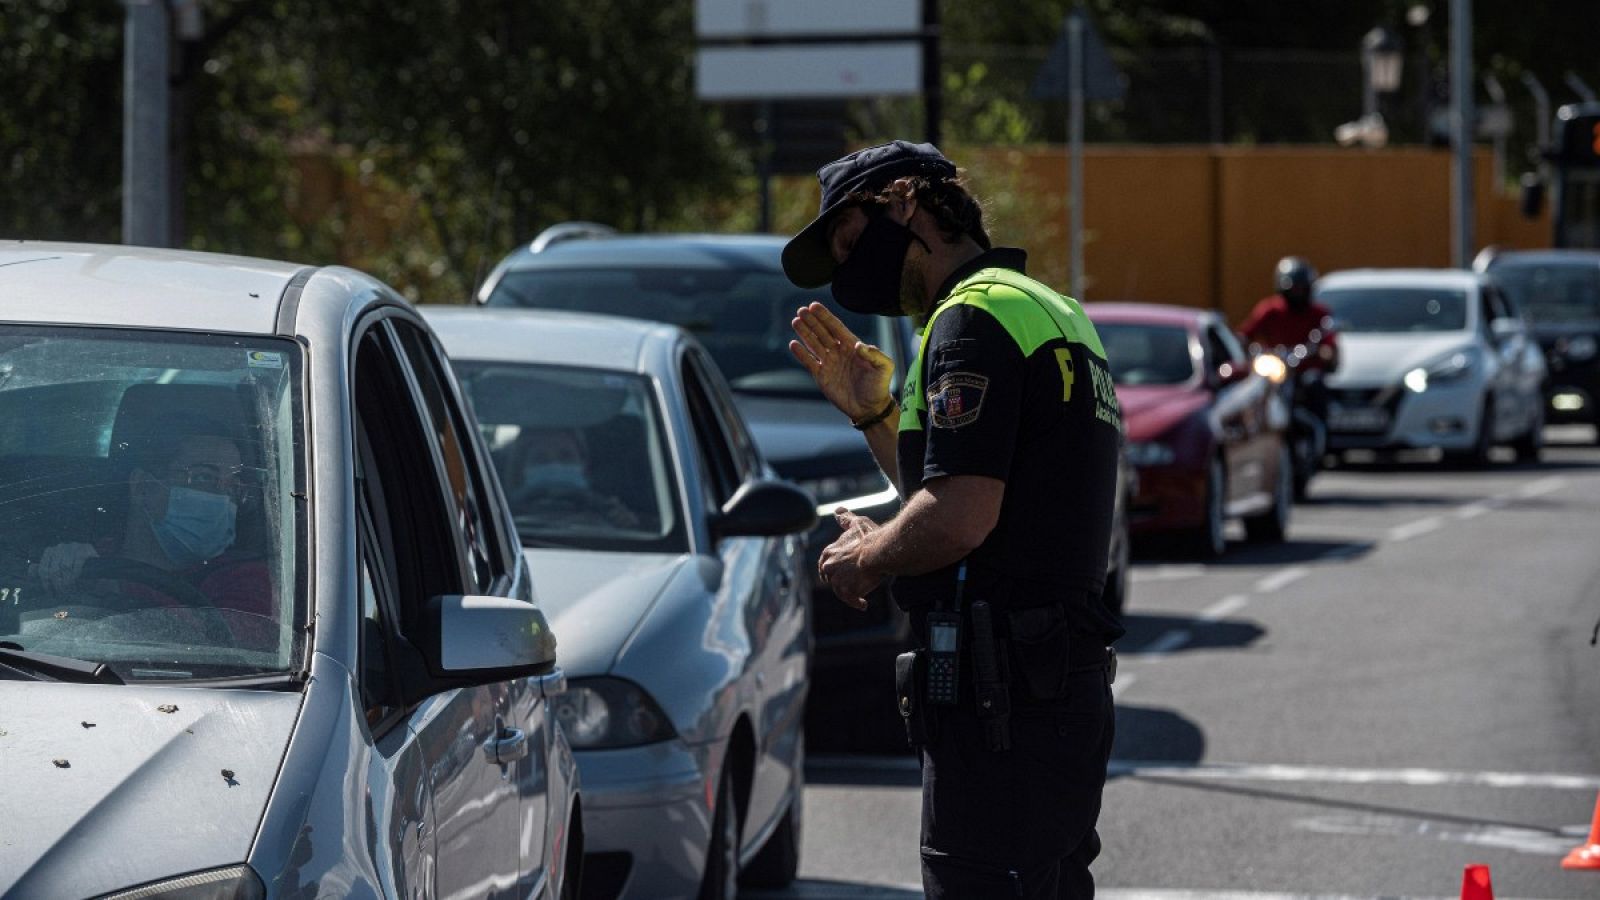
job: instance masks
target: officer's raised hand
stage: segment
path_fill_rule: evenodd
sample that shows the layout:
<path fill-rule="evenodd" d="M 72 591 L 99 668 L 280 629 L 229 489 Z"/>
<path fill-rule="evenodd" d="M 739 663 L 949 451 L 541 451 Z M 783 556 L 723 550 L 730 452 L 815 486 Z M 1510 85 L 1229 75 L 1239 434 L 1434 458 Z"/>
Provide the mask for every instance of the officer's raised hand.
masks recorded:
<path fill-rule="evenodd" d="M 798 338 L 789 343 L 790 352 L 812 376 L 825 397 L 854 421 L 867 419 L 880 413 L 891 400 L 889 387 L 894 371 L 894 362 L 876 346 L 863 342 L 823 304 L 814 302 L 799 309 L 791 324 Z"/>

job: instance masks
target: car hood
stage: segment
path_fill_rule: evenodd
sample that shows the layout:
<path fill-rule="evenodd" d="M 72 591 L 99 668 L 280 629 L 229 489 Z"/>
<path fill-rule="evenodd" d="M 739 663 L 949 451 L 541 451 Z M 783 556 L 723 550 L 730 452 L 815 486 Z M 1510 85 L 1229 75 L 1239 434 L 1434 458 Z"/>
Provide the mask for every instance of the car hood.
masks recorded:
<path fill-rule="evenodd" d="M 1116 392 L 1128 441 L 1143 441 L 1156 439 L 1172 429 L 1190 416 L 1206 408 L 1211 398 L 1209 392 L 1190 386 L 1118 386 Z"/>
<path fill-rule="evenodd" d="M 656 553 L 626 553 L 544 548 L 529 548 L 524 551 L 540 600 L 557 640 L 558 663 L 569 677 L 597 676 L 609 672 L 644 618 L 655 605 L 663 589 L 691 556 Z"/>
<path fill-rule="evenodd" d="M 1360 333 L 1339 335 L 1339 358 L 1337 370 L 1328 377 L 1330 387 L 1371 387 L 1398 384 L 1407 372 L 1415 368 L 1437 362 L 1440 358 L 1473 345 L 1471 333 L 1455 331 L 1437 334 L 1372 334 Z"/>
<path fill-rule="evenodd" d="M 240 863 L 247 858 L 301 706 L 301 693 L 0 681 L 0 866 L 0 896 L 91 896 L 192 871 Z"/>
<path fill-rule="evenodd" d="M 805 397 L 772 397 L 739 393 L 736 403 L 750 427 L 752 435 L 762 454 L 783 478 L 802 480 L 858 471 L 874 471 L 876 465 L 860 433 L 853 429 L 845 416 L 825 400 Z"/>

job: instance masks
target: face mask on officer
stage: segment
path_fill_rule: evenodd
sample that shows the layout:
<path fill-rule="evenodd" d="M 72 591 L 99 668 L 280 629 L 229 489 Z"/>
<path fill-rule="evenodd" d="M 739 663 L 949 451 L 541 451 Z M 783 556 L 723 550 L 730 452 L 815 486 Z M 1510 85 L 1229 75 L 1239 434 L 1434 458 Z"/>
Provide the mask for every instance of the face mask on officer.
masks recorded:
<path fill-rule="evenodd" d="M 905 257 L 913 240 L 921 244 L 931 253 L 931 248 L 907 226 L 895 221 L 883 212 L 867 213 L 868 221 L 857 238 L 849 255 L 836 269 L 831 284 L 833 298 L 845 309 L 859 314 L 898 316 L 906 314 L 901 305 L 901 288 Z"/>

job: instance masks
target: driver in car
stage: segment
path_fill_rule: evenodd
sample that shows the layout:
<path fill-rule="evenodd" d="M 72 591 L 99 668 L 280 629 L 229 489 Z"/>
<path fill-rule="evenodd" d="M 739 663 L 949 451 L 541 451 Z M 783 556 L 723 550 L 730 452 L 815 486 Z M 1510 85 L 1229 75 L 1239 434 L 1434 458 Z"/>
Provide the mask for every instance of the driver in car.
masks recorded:
<path fill-rule="evenodd" d="M 592 486 L 587 443 L 579 430 L 567 427 L 524 427 L 511 448 L 511 472 L 521 473 L 520 484 L 510 492 L 513 507 L 541 510 L 579 524 L 633 528 L 639 525 L 638 516 L 618 498 L 597 492 Z"/>
<path fill-rule="evenodd" d="M 261 556 L 234 550 L 240 507 L 255 504 L 237 440 L 201 418 L 179 414 L 163 420 L 147 439 L 126 453 L 127 508 L 121 533 L 100 543 L 64 542 L 44 549 L 36 571 L 45 589 L 60 597 L 79 585 L 86 560 L 111 556 L 166 573 L 192 586 L 215 608 L 244 614 L 226 617 L 234 637 L 249 646 L 276 642 L 274 596 L 269 569 Z M 141 599 L 148 606 L 194 607 L 194 598 L 172 596 L 160 588 L 161 578 L 141 579 L 134 571 L 97 583 L 92 589 Z"/>

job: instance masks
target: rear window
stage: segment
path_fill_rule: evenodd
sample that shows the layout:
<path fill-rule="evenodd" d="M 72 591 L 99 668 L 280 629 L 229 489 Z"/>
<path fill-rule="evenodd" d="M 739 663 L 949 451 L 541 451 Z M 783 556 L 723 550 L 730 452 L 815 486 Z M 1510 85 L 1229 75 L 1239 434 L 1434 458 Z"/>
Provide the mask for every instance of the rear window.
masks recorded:
<path fill-rule="evenodd" d="M 824 291 L 796 289 L 779 271 L 702 267 L 632 268 L 621 266 L 609 269 L 545 268 L 506 272 L 486 300 L 489 305 L 599 313 L 669 323 L 691 331 L 708 350 L 733 389 L 743 393 L 814 396 L 817 390 L 811 377 L 791 356 L 787 345 L 794 336 L 790 324 L 798 307 L 814 301 L 824 302 L 860 339 L 892 350 L 893 319 L 855 314 L 838 308 Z"/>
<path fill-rule="evenodd" d="M 1458 331 L 1466 329 L 1468 318 L 1468 299 L 1465 291 L 1453 289 L 1411 288 L 1342 288 L 1320 291 L 1316 298 L 1330 309 L 1336 330 L 1343 333 L 1397 333 Z"/>
<path fill-rule="evenodd" d="M 1184 327 L 1118 323 L 1098 323 L 1094 324 L 1105 349 L 1113 381 L 1119 385 L 1174 385 L 1186 383 L 1194 377 L 1195 371 L 1191 354 L 1188 330 Z"/>
<path fill-rule="evenodd" d="M 1492 267 L 1493 276 L 1519 308 L 1523 309 L 1532 321 L 1542 323 L 1590 323 L 1600 319 L 1600 264 L 1592 263 L 1536 265 L 1512 264 Z"/>

